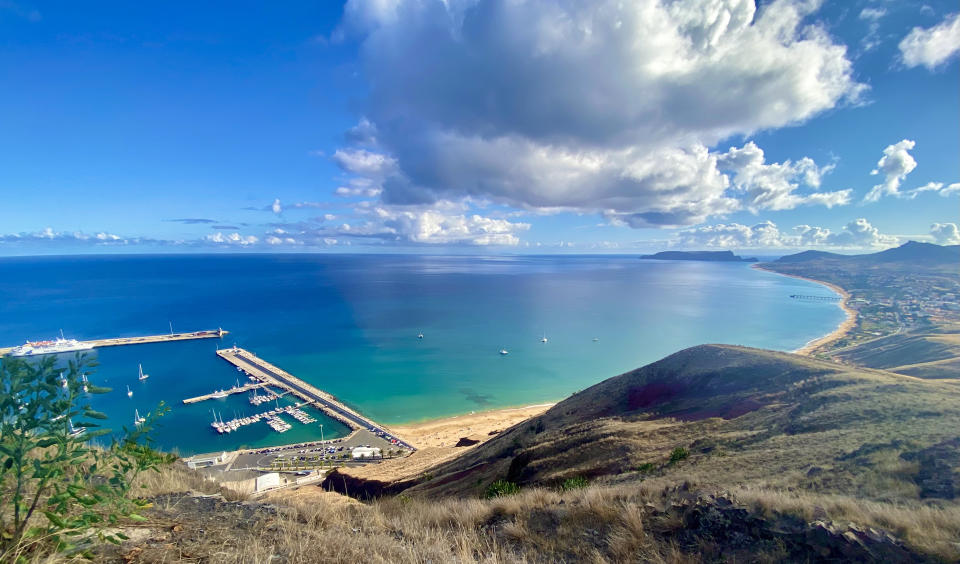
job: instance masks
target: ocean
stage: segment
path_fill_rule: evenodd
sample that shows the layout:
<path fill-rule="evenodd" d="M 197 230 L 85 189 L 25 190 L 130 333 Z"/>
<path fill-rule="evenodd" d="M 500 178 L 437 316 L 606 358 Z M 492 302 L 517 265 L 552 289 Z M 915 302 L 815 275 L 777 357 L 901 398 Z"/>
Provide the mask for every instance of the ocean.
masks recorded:
<path fill-rule="evenodd" d="M 153 434 L 159 447 L 187 454 L 319 439 L 344 435 L 346 427 L 315 412 L 318 423 L 303 425 L 287 417 L 294 429 L 279 435 L 260 422 L 228 435 L 217 435 L 210 426 L 212 408 L 225 418 L 269 409 L 250 405 L 245 394 L 183 406 L 182 399 L 232 386 L 241 374 L 214 354 L 216 349 L 236 344 L 335 396 L 377 421 L 389 425 L 501 407 L 555 401 L 598 382 L 698 343 L 727 343 L 790 351 L 833 330 L 845 317 L 836 303 L 790 299 L 791 294 L 835 295 L 821 285 L 750 268 L 749 264 L 641 260 L 634 256 L 455 256 L 278 254 L 274 255 L 223 255 L 24 257 L 0 259 L 0 346 L 56 337 L 61 329 L 68 338 L 87 339 L 155 334 L 223 327 L 230 335 L 217 339 L 105 348 L 94 351 L 97 366 L 91 380 L 114 391 L 89 398 L 93 407 L 110 415 L 110 428 L 132 427 L 134 409 L 148 413 L 162 400 L 172 408 Z M 151 377 L 137 380 L 138 363 Z"/>

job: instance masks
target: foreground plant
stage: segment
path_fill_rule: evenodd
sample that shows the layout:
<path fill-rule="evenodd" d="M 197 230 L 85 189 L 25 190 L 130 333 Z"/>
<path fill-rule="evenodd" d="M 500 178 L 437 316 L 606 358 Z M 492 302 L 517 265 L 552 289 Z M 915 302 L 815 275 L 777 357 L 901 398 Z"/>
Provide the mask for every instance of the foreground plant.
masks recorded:
<path fill-rule="evenodd" d="M 137 511 L 148 503 L 132 494 L 131 485 L 139 473 L 155 469 L 170 458 L 151 449 L 148 434 L 153 422 L 168 409 L 162 405 L 134 430 L 125 429 L 121 438 L 113 438 L 109 447 L 91 447 L 91 441 L 111 433 L 95 422 L 106 419 L 105 415 L 92 409 L 85 399 L 91 394 L 106 393 L 109 389 L 92 386 L 83 379 L 96 364 L 84 355 L 78 355 L 63 367 L 53 355 L 30 361 L 17 358 L 0 358 L 0 521 L 0 561 L 14 561 L 26 558 L 28 554 L 50 547 L 59 552 L 89 554 L 89 549 L 97 540 L 117 543 L 126 537 L 115 528 L 126 520 L 142 520 Z"/>

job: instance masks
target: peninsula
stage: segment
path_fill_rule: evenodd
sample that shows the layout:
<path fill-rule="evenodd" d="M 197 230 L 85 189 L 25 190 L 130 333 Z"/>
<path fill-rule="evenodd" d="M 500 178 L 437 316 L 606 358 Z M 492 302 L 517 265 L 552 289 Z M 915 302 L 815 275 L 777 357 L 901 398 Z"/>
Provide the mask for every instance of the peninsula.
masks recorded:
<path fill-rule="evenodd" d="M 757 262 L 758 258 L 743 258 L 730 251 L 664 251 L 649 255 L 642 255 L 640 259 L 673 260 L 699 261 L 722 262 Z"/>

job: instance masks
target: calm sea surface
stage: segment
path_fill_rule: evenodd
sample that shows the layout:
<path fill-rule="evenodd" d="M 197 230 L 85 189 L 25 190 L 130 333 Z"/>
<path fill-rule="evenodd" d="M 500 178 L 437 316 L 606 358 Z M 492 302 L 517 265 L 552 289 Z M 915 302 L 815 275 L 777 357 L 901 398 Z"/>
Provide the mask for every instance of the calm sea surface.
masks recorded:
<path fill-rule="evenodd" d="M 294 428 L 281 436 L 260 423 L 220 437 L 210 429 L 211 408 L 229 417 L 269 409 L 250 405 L 245 394 L 184 406 L 181 399 L 232 386 L 239 372 L 215 355 L 215 348 L 239 344 L 387 425 L 498 407 L 557 400 L 597 382 L 698 343 L 728 343 L 791 351 L 834 329 L 845 316 L 836 304 L 790 299 L 791 294 L 833 295 L 820 285 L 752 269 L 747 264 L 640 260 L 635 257 L 471 257 L 336 255 L 221 255 L 209 256 L 0 258 L 0 345 L 53 337 L 62 329 L 68 338 L 86 339 L 166 333 L 171 321 L 176 332 L 222 327 L 231 334 L 223 339 L 106 348 L 94 351 L 99 364 L 91 381 L 115 390 L 92 399 L 93 406 L 109 414 L 111 427 L 131 426 L 135 408 L 146 413 L 163 400 L 173 408 L 155 434 L 159 446 L 187 454 L 320 438 L 319 424 L 303 425 L 288 417 Z M 315 413 L 327 438 L 346 433 L 344 426 Z M 151 378 L 137 381 L 139 362 Z"/>

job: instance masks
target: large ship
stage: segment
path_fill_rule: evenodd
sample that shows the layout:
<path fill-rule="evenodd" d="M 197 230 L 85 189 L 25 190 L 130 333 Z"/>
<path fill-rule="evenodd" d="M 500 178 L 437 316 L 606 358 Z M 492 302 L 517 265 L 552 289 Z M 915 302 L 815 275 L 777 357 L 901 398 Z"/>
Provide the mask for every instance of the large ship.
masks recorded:
<path fill-rule="evenodd" d="M 45 355 L 90 350 L 94 348 L 93 344 L 81 342 L 74 339 L 65 339 L 61 331 L 61 336 L 53 341 L 38 341 L 32 342 L 28 341 L 23 345 L 13 348 L 9 354 L 17 357 Z"/>

